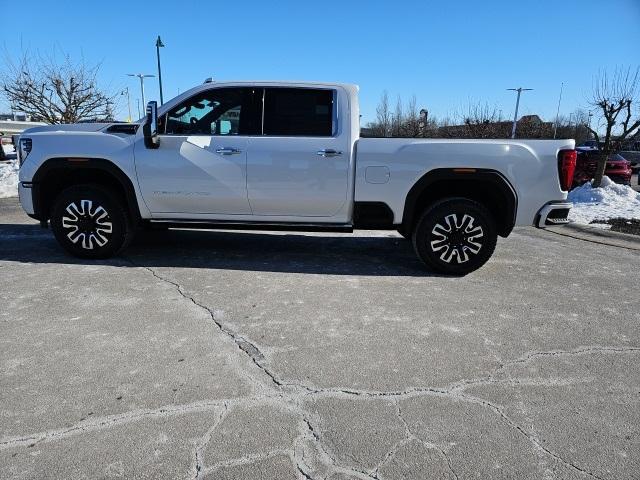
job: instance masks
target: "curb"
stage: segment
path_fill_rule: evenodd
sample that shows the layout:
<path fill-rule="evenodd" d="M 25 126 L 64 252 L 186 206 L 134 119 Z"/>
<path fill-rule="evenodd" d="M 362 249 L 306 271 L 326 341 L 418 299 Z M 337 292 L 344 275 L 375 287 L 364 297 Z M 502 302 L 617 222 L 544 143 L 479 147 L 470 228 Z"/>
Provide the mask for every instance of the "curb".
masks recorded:
<path fill-rule="evenodd" d="M 639 251 L 640 251 L 640 236 L 596 228 L 585 225 L 573 223 L 569 223 L 561 226 L 553 226 L 547 227 L 544 229 L 556 234 L 600 244 Z"/>

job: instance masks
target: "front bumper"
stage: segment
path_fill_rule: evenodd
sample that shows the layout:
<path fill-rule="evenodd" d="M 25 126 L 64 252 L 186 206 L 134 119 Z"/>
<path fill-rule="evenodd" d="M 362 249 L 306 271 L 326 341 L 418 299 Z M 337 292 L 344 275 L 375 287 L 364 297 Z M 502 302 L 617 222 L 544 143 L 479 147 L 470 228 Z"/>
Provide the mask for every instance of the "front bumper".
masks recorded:
<path fill-rule="evenodd" d="M 33 202 L 33 191 L 31 183 L 24 182 L 20 182 L 18 186 L 19 200 L 21 205 L 25 212 L 29 215 L 33 215 L 35 214 Z"/>
<path fill-rule="evenodd" d="M 569 222 L 568 217 L 569 212 L 572 206 L 571 202 L 563 201 L 554 201 L 546 204 L 539 210 L 534 221 L 534 225 L 540 228 L 548 226 L 565 224 Z"/>

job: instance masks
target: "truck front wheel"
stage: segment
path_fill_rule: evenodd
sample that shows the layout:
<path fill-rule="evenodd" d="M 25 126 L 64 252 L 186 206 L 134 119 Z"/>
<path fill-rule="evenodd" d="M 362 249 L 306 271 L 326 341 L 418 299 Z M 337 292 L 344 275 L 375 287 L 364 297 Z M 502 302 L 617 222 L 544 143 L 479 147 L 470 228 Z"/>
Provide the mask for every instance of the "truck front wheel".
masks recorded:
<path fill-rule="evenodd" d="M 133 230 L 125 207 L 118 197 L 108 189 L 99 185 L 76 185 L 68 188 L 61 192 L 56 199 L 51 214 L 51 226 L 55 237 L 62 247 L 73 255 L 82 258 L 101 259 L 110 257 L 117 254 L 127 246 L 132 238 Z"/>
<path fill-rule="evenodd" d="M 497 237 L 494 219 L 488 210 L 482 205 L 474 201 L 464 198 L 449 198 L 438 201 L 427 207 L 420 217 L 413 231 L 412 241 L 418 257 L 431 269 L 439 273 L 454 275 L 464 275 L 473 271 L 484 265 L 491 256 L 495 248 Z"/>

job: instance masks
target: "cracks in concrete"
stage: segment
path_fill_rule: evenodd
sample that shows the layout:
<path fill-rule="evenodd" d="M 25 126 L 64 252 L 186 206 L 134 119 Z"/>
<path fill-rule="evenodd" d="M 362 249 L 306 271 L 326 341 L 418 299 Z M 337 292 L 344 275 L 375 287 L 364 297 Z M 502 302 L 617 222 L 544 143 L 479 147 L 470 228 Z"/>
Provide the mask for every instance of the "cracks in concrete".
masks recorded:
<path fill-rule="evenodd" d="M 215 430 L 224 419 L 229 409 L 229 404 L 225 402 L 220 414 L 212 426 L 207 431 L 203 437 L 196 443 L 193 453 L 194 459 L 194 478 L 196 479 L 200 478 L 200 475 L 204 468 L 204 463 L 203 454 L 211 439 Z"/>
<path fill-rule="evenodd" d="M 428 449 L 435 449 L 444 459 L 451 474 L 455 480 L 459 480 L 459 478 L 453 467 L 450 459 L 446 452 L 445 447 L 425 441 L 414 434 L 411 430 L 407 422 L 402 413 L 400 402 L 400 400 L 396 400 L 394 404 L 396 408 L 396 415 L 404 427 L 406 437 L 402 441 L 397 443 L 376 468 L 374 472 L 376 479 L 379 470 L 389 459 L 393 457 L 399 448 L 411 441 L 416 441 L 420 443 Z"/>
<path fill-rule="evenodd" d="M 586 346 L 571 350 L 566 350 L 538 351 L 530 352 L 526 354 L 518 359 L 507 362 L 502 366 L 510 366 L 518 364 L 526 363 L 533 359 L 540 357 L 559 356 L 567 356 L 588 354 L 595 353 L 629 353 L 640 352 L 640 347 L 618 347 L 596 346 Z"/>
<path fill-rule="evenodd" d="M 249 339 L 231 330 L 218 318 L 213 310 L 197 300 L 178 283 L 159 274 L 153 269 L 130 261 L 134 266 L 144 269 L 160 281 L 173 286 L 182 297 L 206 312 L 219 331 L 227 338 L 233 342 L 242 356 L 249 359 L 259 370 L 253 371 L 240 363 L 235 365 L 239 375 L 256 387 L 257 394 L 241 399 L 227 399 L 128 412 L 80 422 L 72 427 L 44 432 L 22 437 L 0 439 L 0 450 L 15 447 L 28 446 L 38 442 L 61 439 L 88 431 L 98 430 L 147 418 L 182 414 L 197 411 L 221 409 L 216 420 L 194 447 L 191 478 L 198 478 L 203 474 L 222 468 L 248 464 L 278 455 L 287 455 L 301 476 L 306 479 L 326 478 L 333 473 L 342 473 L 359 478 L 378 479 L 380 470 L 403 446 L 412 441 L 418 441 L 427 448 L 437 450 L 444 460 L 452 477 L 458 479 L 446 446 L 432 444 L 417 437 L 412 433 L 401 412 L 400 401 L 417 396 L 435 395 L 478 404 L 493 411 L 500 419 L 526 438 L 535 448 L 578 473 L 597 479 L 602 478 L 567 460 L 544 446 L 537 437 L 528 432 L 506 415 L 500 406 L 465 393 L 467 389 L 474 386 L 504 383 L 503 379 L 495 378 L 506 369 L 515 365 L 521 365 L 542 357 L 581 355 L 597 353 L 631 353 L 640 352 L 640 347 L 587 346 L 565 351 L 532 351 L 519 358 L 502 363 L 488 375 L 480 378 L 457 381 L 441 388 L 415 387 L 394 391 L 382 391 L 341 388 L 324 388 L 297 382 L 288 382 L 282 379 L 266 365 L 266 359 L 258 346 Z M 388 398 L 396 404 L 398 418 L 404 426 L 407 435 L 404 439 L 396 443 L 372 471 L 366 471 L 342 464 L 324 447 L 319 433 L 313 425 L 312 416 L 305 408 L 300 400 L 306 397 L 357 398 L 367 399 Z M 215 431 L 231 409 L 244 405 L 254 405 L 268 400 L 275 401 L 301 418 L 301 431 L 291 450 L 275 450 L 217 463 L 209 466 L 205 465 L 203 454 Z"/>
<path fill-rule="evenodd" d="M 162 276 L 155 272 L 155 270 L 147 266 L 141 266 L 130 260 L 129 261 L 135 266 L 146 270 L 159 280 L 163 282 L 174 286 L 178 293 L 184 298 L 207 313 L 213 322 L 222 333 L 233 340 L 238 349 L 248 356 L 251 360 L 263 373 L 267 375 L 273 384 L 280 387 L 282 384 L 272 372 L 261 363 L 264 361 L 264 355 L 260 352 L 259 348 L 247 339 L 225 327 L 221 321 L 217 319 L 213 309 L 199 302 L 192 296 L 187 293 L 179 283 Z"/>
<path fill-rule="evenodd" d="M 298 401 L 298 396 L 318 393 L 318 390 L 299 384 L 287 383 L 278 378 L 276 374 L 264 365 L 265 357 L 257 346 L 249 340 L 225 327 L 221 320 L 217 319 L 213 309 L 197 301 L 193 296 L 188 294 L 179 283 L 164 277 L 160 275 L 150 267 L 138 265 L 134 262 L 129 260 L 135 266 L 146 270 L 159 280 L 175 287 L 176 291 L 184 298 L 201 309 L 205 310 L 220 332 L 233 341 L 239 350 L 251 360 L 270 381 L 267 385 L 256 381 L 261 391 L 267 390 L 272 392 L 272 398 L 277 398 L 301 417 L 308 431 L 307 439 L 312 441 L 316 448 L 320 453 L 320 461 L 325 467 L 330 463 L 332 471 L 354 474 L 362 478 L 372 478 L 364 472 L 350 467 L 342 466 L 322 447 L 319 436 L 315 431 L 309 419 L 309 415 Z M 211 427 L 194 452 L 195 463 L 194 468 L 196 479 L 202 471 L 207 472 L 227 466 L 232 466 L 233 462 L 228 462 L 208 467 L 204 466 L 202 455 L 214 432 L 230 407 L 225 403 L 225 411 L 215 424 Z M 314 477 L 302 457 L 298 457 L 295 451 L 289 454 L 296 468 L 304 478 L 313 479 Z M 241 464 L 251 463 L 264 458 L 259 455 L 245 457 Z M 248 373 L 244 372 L 245 378 Z"/>
<path fill-rule="evenodd" d="M 20 437 L 9 437 L 0 439 L 0 450 L 17 447 L 30 446 L 37 443 L 62 439 L 78 434 L 105 429 L 114 426 L 127 424 L 149 418 L 157 418 L 180 415 L 188 413 L 211 411 L 221 407 L 225 404 L 221 401 L 205 401 L 182 405 L 173 405 L 152 409 L 143 409 L 81 421 L 70 427 L 46 431 Z"/>
<path fill-rule="evenodd" d="M 320 435 L 314 427 L 308 416 L 302 416 L 302 429 L 300 437 L 298 439 L 298 443 L 294 449 L 295 454 L 293 460 L 297 468 L 306 479 L 325 478 L 334 473 L 341 473 L 353 477 L 370 480 L 375 478 L 365 471 L 349 466 L 343 465 L 323 446 Z M 306 452 L 305 441 L 314 451 L 310 452 Z M 313 463 L 317 465 L 309 465 L 309 462 Z M 307 458 L 311 456 L 310 460 Z"/>
<path fill-rule="evenodd" d="M 503 363 L 491 374 L 483 378 L 456 382 L 441 389 L 433 388 L 412 388 L 401 391 L 375 391 L 327 388 L 318 388 L 300 383 L 288 383 L 282 380 L 273 372 L 264 365 L 265 357 L 254 343 L 224 327 L 221 321 L 217 320 L 212 309 L 198 302 L 191 296 L 185 293 L 181 285 L 159 275 L 152 269 L 147 266 L 143 267 L 160 280 L 174 285 L 182 296 L 208 312 L 210 316 L 221 332 L 231 338 L 234 342 L 271 381 L 279 389 L 286 388 L 308 395 L 341 395 L 372 398 L 379 397 L 395 397 L 398 410 L 398 416 L 404 424 L 409 435 L 429 448 L 436 448 L 445 459 L 454 478 L 458 478 L 452 467 L 451 460 L 443 448 L 435 445 L 426 444 L 420 439 L 412 435 L 400 411 L 398 400 L 402 398 L 419 395 L 435 395 L 450 396 L 482 405 L 497 413 L 504 421 L 521 434 L 525 436 L 532 445 L 573 470 L 597 479 L 600 477 L 570 462 L 543 446 L 537 438 L 527 432 L 503 412 L 501 408 L 487 401 L 460 393 L 472 386 L 497 383 L 494 377 L 501 371 L 513 365 L 524 364 L 539 357 L 588 354 L 593 353 L 623 353 L 640 351 L 640 347 L 619 347 L 591 346 L 565 351 L 532 351 L 517 359 Z M 328 453 L 322 446 L 319 436 L 314 430 L 303 409 L 298 405 L 299 412 L 312 435 L 311 436 L 324 456 L 335 466 L 342 468 Z M 348 468 L 349 472 L 376 479 L 380 467 L 390 458 L 401 445 L 397 444 L 371 473 Z M 295 462 L 296 467 L 305 478 L 313 478 L 300 462 Z"/>
<path fill-rule="evenodd" d="M 291 458 L 291 451 L 286 449 L 276 449 L 263 453 L 255 454 L 251 454 L 241 457 L 218 462 L 201 469 L 202 474 L 206 475 L 214 472 L 222 468 L 227 468 L 251 464 L 260 461 L 269 459 L 278 456 L 286 456 Z M 199 476 L 194 477 L 199 479 Z"/>
<path fill-rule="evenodd" d="M 486 400 L 461 394 L 461 398 L 466 399 L 474 403 L 477 403 L 486 407 L 498 414 L 501 419 L 516 431 L 522 435 L 533 445 L 540 450 L 571 469 L 577 472 L 599 480 L 604 480 L 603 478 L 587 470 L 576 465 L 550 450 L 540 443 L 540 442 L 535 436 L 531 434 L 506 415 L 500 407 Z"/>

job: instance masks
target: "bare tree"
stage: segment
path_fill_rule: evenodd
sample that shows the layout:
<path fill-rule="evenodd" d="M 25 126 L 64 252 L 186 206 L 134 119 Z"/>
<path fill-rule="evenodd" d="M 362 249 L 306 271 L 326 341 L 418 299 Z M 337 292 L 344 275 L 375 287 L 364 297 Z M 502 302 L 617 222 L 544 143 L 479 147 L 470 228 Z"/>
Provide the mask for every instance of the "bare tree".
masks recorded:
<path fill-rule="evenodd" d="M 101 121 L 113 119 L 113 109 L 116 96 L 101 90 L 97 85 L 97 77 L 100 65 L 88 66 L 84 62 L 74 63 L 67 54 L 61 62 L 56 62 L 53 57 L 46 59 L 38 55 L 31 55 L 26 51 L 16 63 L 8 61 L 6 70 L 0 79 L 0 87 L 4 96 L 15 109 L 29 115 L 34 121 L 42 121 L 50 124 L 71 123 L 94 120 Z"/>
<path fill-rule="evenodd" d="M 374 136 L 387 137 L 391 136 L 391 115 L 389 107 L 388 92 L 385 90 L 382 95 L 379 103 L 376 109 L 377 118 L 375 123 L 374 132 Z"/>
<path fill-rule="evenodd" d="M 404 120 L 404 115 L 403 104 L 400 95 L 398 95 L 394 114 L 392 116 L 392 120 L 391 137 L 403 137 L 402 133 Z"/>
<path fill-rule="evenodd" d="M 557 121 L 556 138 L 561 139 L 575 139 L 577 145 L 578 145 L 587 140 L 591 140 L 592 136 L 589 130 L 590 114 L 582 109 L 578 109 L 568 116 L 564 115 L 560 115 Z"/>
<path fill-rule="evenodd" d="M 597 141 L 602 144 L 593 183 L 593 187 L 600 187 L 606 166 L 607 158 L 629 137 L 637 133 L 640 127 L 640 116 L 638 112 L 638 85 L 640 69 L 633 71 L 629 68 L 617 68 L 610 77 L 606 72 L 601 72 L 595 79 L 591 103 L 604 123 L 604 139 L 596 129 L 588 128 Z"/>
<path fill-rule="evenodd" d="M 424 130 L 425 125 L 421 126 L 421 122 L 420 115 L 417 109 L 417 100 L 414 93 L 409 101 L 405 110 L 402 136 L 410 138 L 420 137 Z"/>
<path fill-rule="evenodd" d="M 495 106 L 491 107 L 488 103 L 483 104 L 479 103 L 475 104 L 469 104 L 463 119 L 463 122 L 466 127 L 462 135 L 467 138 L 506 138 L 506 133 L 499 111 Z"/>

